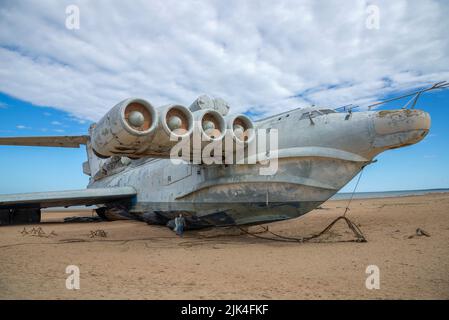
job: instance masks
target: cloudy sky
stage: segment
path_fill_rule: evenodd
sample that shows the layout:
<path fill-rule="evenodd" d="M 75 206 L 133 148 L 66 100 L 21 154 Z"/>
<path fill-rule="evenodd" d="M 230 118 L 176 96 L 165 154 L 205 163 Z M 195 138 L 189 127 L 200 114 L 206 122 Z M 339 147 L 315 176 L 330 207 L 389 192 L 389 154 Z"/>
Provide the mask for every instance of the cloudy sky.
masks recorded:
<path fill-rule="evenodd" d="M 449 2 L 436 0 L 382 1 L 347 0 L 243 1 L 137 1 L 101 0 L 79 1 L 19 1 L 0 0 L 0 135 L 84 134 L 92 121 L 96 121 L 118 102 L 132 96 L 144 98 L 156 106 L 168 103 L 180 103 L 187 106 L 198 96 L 205 93 L 228 100 L 233 112 L 246 112 L 260 117 L 298 107 L 316 104 L 336 107 L 352 103 L 363 105 L 400 92 L 443 80 L 449 80 Z M 439 106 L 449 103 L 448 93 L 424 102 L 432 106 L 433 131 L 425 141 L 404 151 L 391 151 L 388 164 L 377 167 L 392 181 L 377 181 L 380 171 L 366 176 L 365 191 L 449 186 L 447 140 L 449 136 L 446 123 L 449 112 Z M 84 151 L 39 149 L 2 147 L 0 151 L 0 167 L 20 166 L 20 170 L 2 169 L 1 176 L 12 180 L 0 187 L 1 192 L 84 187 L 88 180 L 80 172 L 80 166 L 85 157 Z M 426 182 L 403 169 L 408 162 L 411 170 L 429 173 Z M 73 28 L 76 15 L 73 6 L 79 9 L 79 28 Z M 75 172 L 62 182 L 57 179 L 60 175 Z M 56 182 L 44 184 L 43 181 L 54 181 L 48 176 L 51 171 Z M 42 177 L 35 169 L 36 164 L 42 169 Z M 431 176 L 428 167 L 435 171 Z M 397 172 L 405 172 L 400 178 Z"/>
<path fill-rule="evenodd" d="M 449 4 L 445 1 L 341 1 L 337 0 L 273 1 L 117 1 L 15 1 L 0 0 L 0 91 L 39 106 L 52 106 L 89 120 L 98 120 L 114 103 L 131 96 L 143 97 L 156 105 L 173 102 L 189 105 L 198 95 L 205 93 L 223 97 L 238 112 L 275 113 L 291 107 L 315 104 L 334 106 L 372 101 L 392 91 L 419 86 L 425 83 L 449 78 L 449 36 Z M 68 5 L 77 5 L 80 14 L 79 29 L 69 29 L 73 11 L 66 12 Z M 374 16 L 370 5 L 376 5 L 379 13 L 379 29 L 370 23 Z"/>

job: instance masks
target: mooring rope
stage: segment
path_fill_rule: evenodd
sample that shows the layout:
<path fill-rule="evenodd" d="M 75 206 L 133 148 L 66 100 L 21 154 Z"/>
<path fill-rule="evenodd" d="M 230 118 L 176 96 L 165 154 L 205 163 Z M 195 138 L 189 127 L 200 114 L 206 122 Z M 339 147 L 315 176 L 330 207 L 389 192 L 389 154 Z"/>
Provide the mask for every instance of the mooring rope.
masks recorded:
<path fill-rule="evenodd" d="M 346 216 L 346 213 L 350 210 L 349 207 L 353 199 L 355 193 L 357 189 L 365 167 L 363 167 L 359 174 L 358 178 L 352 193 L 350 198 L 345 209 L 343 216 Z"/>
<path fill-rule="evenodd" d="M 262 227 L 267 232 L 271 234 L 277 238 L 268 237 L 264 237 L 254 233 L 252 233 L 240 227 L 239 228 L 241 231 L 251 236 L 261 239 L 274 241 L 287 242 L 298 242 L 303 243 L 319 237 L 327 232 L 340 220 L 344 220 L 350 229 L 355 235 L 356 239 L 352 240 L 348 240 L 344 242 L 368 242 L 360 229 L 360 228 L 347 217 L 346 214 L 349 210 L 349 208 L 360 181 L 364 168 L 362 168 L 352 193 L 343 214 L 335 219 L 325 228 L 321 232 L 305 237 L 290 237 L 277 234 L 269 230 L 268 227 Z"/>

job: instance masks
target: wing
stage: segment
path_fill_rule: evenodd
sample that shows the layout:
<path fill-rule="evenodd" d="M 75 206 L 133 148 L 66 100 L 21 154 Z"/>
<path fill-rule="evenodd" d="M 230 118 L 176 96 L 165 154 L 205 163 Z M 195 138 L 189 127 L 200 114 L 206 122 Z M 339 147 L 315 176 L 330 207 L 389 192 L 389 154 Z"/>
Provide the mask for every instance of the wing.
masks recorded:
<path fill-rule="evenodd" d="M 124 200 L 130 200 L 138 194 L 133 187 L 113 187 L 109 188 L 93 188 L 81 190 L 74 190 L 51 192 L 25 193 L 21 194 L 0 195 L 0 209 L 27 208 L 69 207 L 70 206 L 85 205 L 104 204 Z"/>
<path fill-rule="evenodd" d="M 88 140 L 89 136 L 84 135 L 82 136 L 51 136 L 29 137 L 0 137 L 0 145 L 30 146 L 39 146 L 58 147 L 79 148 L 81 144 L 86 144 Z"/>

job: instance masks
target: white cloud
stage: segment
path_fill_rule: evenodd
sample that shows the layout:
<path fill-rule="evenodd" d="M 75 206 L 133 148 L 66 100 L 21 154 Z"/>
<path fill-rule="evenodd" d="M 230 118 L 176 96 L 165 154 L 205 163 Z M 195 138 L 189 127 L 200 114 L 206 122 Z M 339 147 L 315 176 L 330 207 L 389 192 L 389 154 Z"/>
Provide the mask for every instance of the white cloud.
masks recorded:
<path fill-rule="evenodd" d="M 265 2 L 255 1 L 131 1 L 71 1 L 12 1 L 2 3 L 0 10 L 0 79 L 0 91 L 38 105 L 55 107 L 69 112 L 81 119 L 97 120 L 118 101 L 131 96 L 139 96 L 158 106 L 170 102 L 188 105 L 199 95 L 205 93 L 221 97 L 230 102 L 234 112 L 253 111 L 259 113 L 274 113 L 313 103 L 335 107 L 343 104 L 372 102 L 387 93 L 449 78 L 449 40 L 447 36 L 449 4 L 443 1 L 363 1 L 314 0 Z M 65 29 L 65 6 L 76 3 L 80 9 L 80 30 Z M 365 27 L 367 4 L 379 5 L 380 12 L 380 30 L 370 30 Z"/>
<path fill-rule="evenodd" d="M 62 125 L 62 123 L 58 121 L 52 121 L 51 124 L 54 125 L 58 125 L 56 126 Z"/>
<path fill-rule="evenodd" d="M 16 125 L 16 128 L 20 130 L 29 130 L 32 128 L 24 125 Z"/>
<path fill-rule="evenodd" d="M 66 120 L 77 122 L 79 124 L 84 124 L 88 122 L 84 119 L 82 119 L 76 116 L 72 115 L 69 116 L 71 117 L 67 117 Z"/>
<path fill-rule="evenodd" d="M 8 105 L 4 103 L 0 102 L 0 109 L 4 109 L 8 108 Z"/>

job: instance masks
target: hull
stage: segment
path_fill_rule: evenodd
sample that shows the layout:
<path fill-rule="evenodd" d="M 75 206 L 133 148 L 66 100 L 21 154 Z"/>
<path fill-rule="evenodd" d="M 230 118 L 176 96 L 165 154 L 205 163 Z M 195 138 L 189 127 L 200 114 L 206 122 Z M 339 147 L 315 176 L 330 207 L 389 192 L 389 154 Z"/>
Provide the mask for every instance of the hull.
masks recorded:
<path fill-rule="evenodd" d="M 184 163 L 174 164 L 169 160 L 152 160 L 139 166 L 97 182 L 92 187 L 132 185 L 137 190 L 138 195 L 134 202 L 129 205 L 128 209 L 131 216 L 153 223 L 164 224 L 183 212 L 192 226 L 223 226 L 257 224 L 296 218 L 314 209 L 331 197 L 358 173 L 366 162 L 359 159 L 345 159 L 332 154 L 316 156 L 306 155 L 298 156 L 286 156 L 278 159 L 276 174 L 264 176 L 259 174 L 262 164 L 225 166 L 221 165 L 203 166 Z"/>
<path fill-rule="evenodd" d="M 159 220 L 161 224 L 165 224 L 181 213 L 187 218 L 191 225 L 193 223 L 199 227 L 216 226 L 254 225 L 296 218 L 307 213 L 322 204 L 325 201 L 310 201 L 275 202 L 267 203 L 263 202 L 243 203 L 216 203 L 212 204 L 206 203 L 198 203 L 193 206 L 189 203 L 180 203 L 179 208 L 164 209 L 158 210 L 151 210 L 136 214 L 141 220 L 148 221 L 154 221 L 157 225 Z M 151 202 L 150 206 L 155 205 Z"/>

